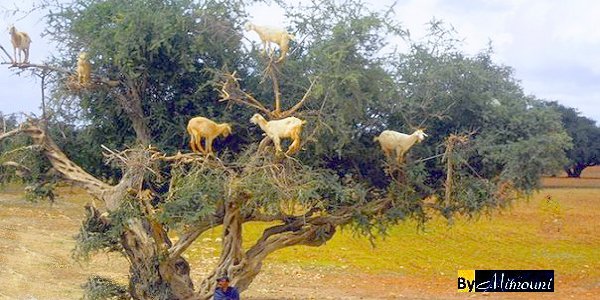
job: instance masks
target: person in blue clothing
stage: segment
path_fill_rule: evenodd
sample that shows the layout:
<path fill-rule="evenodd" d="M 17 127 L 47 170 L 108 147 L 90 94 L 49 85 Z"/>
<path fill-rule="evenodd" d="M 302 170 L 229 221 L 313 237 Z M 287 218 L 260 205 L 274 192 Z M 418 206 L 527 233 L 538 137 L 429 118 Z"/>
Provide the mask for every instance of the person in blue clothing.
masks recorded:
<path fill-rule="evenodd" d="M 214 300 L 240 300 L 238 291 L 235 287 L 229 286 L 230 281 L 228 277 L 226 276 L 222 276 L 217 279 L 217 287 L 214 294 Z"/>

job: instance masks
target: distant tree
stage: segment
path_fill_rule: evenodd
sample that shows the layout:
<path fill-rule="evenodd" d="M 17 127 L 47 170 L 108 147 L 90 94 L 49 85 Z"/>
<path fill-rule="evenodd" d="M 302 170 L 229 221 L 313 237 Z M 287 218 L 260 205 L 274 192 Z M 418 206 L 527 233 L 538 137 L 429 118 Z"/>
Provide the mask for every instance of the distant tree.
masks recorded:
<path fill-rule="evenodd" d="M 255 44 L 246 52 L 241 42 L 246 17 L 243 5 L 233 1 L 116 1 L 75 0 L 50 13 L 48 33 L 61 43 L 61 52 L 52 65 L 24 65 L 20 68 L 41 68 L 57 71 L 54 99 L 72 99 L 73 106 L 81 109 L 79 123 L 47 130 L 33 120 L 1 135 L 0 142 L 28 136 L 63 179 L 84 188 L 105 206 L 86 205 L 87 216 L 78 237 L 76 253 L 84 258 L 98 251 L 117 251 L 127 257 L 130 267 L 128 294 L 135 299 L 209 299 L 214 291 L 216 276 L 229 275 L 234 285 L 244 291 L 260 271 L 265 258 L 276 250 L 295 245 L 320 246 L 332 238 L 340 226 L 346 226 L 371 239 L 401 221 L 412 217 L 421 224 L 427 220 L 426 208 L 436 209 L 449 218 L 456 214 L 472 215 L 506 205 L 521 192 L 530 192 L 538 186 L 540 175 L 561 166 L 569 140 L 560 123 L 559 115 L 533 98 L 524 96 L 510 69 L 493 63 L 488 52 L 471 58 L 460 51 L 456 42 L 439 22 L 433 22 L 428 40 L 412 41 L 399 25 L 390 22 L 392 12 L 371 13 L 361 1 L 323 1 L 300 7 L 286 7 L 292 30 L 298 37 L 283 64 L 264 56 Z M 300 153 L 294 158 L 276 156 L 262 132 L 247 120 L 257 111 L 272 119 L 293 115 L 306 120 Z M 219 146 L 219 160 L 185 151 L 185 122 L 198 114 L 234 123 L 234 136 Z M 182 255 L 204 231 L 223 226 L 221 258 L 195 288 L 188 263 Z M 384 129 L 408 131 L 424 125 L 431 138 L 411 150 L 403 166 L 385 161 L 373 137 Z M 86 171 L 68 157 L 77 157 L 84 164 L 98 164 L 76 151 L 86 143 L 112 145 L 101 149 L 112 167 L 119 168 L 117 184 L 112 185 Z M 93 87 L 80 89 L 68 87 L 76 53 L 84 49 L 92 56 Z M 243 222 L 264 222 L 270 225 L 253 245 L 243 246 Z M 410 45 L 409 53 L 387 52 L 389 38 L 406 38 Z M 125 290 L 101 278 L 91 278 L 86 287 L 104 286 L 117 293 Z"/>
<path fill-rule="evenodd" d="M 581 115 L 576 109 L 564 106 L 554 101 L 552 102 L 547 102 L 547 105 L 560 113 L 562 123 L 568 134 L 571 135 L 573 147 L 567 151 L 568 163 L 564 164 L 564 170 L 569 177 L 574 177 L 579 178 L 584 169 L 591 166 L 595 166 L 600 164 L 600 127 L 597 126 L 595 121 Z"/>

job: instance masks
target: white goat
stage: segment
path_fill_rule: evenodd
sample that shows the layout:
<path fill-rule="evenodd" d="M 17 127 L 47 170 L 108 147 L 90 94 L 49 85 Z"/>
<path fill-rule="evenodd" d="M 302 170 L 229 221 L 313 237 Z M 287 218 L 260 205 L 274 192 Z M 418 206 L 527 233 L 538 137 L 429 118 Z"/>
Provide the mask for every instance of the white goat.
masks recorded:
<path fill-rule="evenodd" d="M 388 130 L 383 131 L 379 136 L 374 138 L 373 141 L 378 141 L 385 155 L 390 159 L 394 151 L 395 151 L 397 163 L 402 163 L 404 158 L 405 153 L 417 142 L 423 141 L 428 135 L 423 132 L 425 131 L 418 129 L 410 135 L 405 134 L 394 131 Z"/>
<path fill-rule="evenodd" d="M 11 37 L 11 41 L 13 46 L 14 54 L 14 58 L 13 63 L 28 63 L 29 59 L 29 52 L 31 41 L 31 39 L 27 33 L 17 31 L 15 27 L 11 26 L 9 30 Z M 23 52 L 25 58 L 22 60 L 21 52 Z M 18 51 L 18 60 L 17 57 L 17 49 Z"/>
<path fill-rule="evenodd" d="M 277 153 L 282 152 L 281 145 L 281 139 L 286 138 L 292 139 L 292 143 L 287 150 L 286 155 L 291 155 L 298 151 L 300 147 L 300 139 L 302 127 L 307 121 L 293 117 L 289 117 L 279 120 L 268 121 L 261 115 L 257 113 L 250 120 L 250 122 L 259 126 L 274 143 Z"/>
<path fill-rule="evenodd" d="M 245 28 L 248 31 L 254 30 L 259 36 L 262 42 L 264 47 L 263 52 L 267 52 L 268 55 L 271 55 L 271 51 L 275 51 L 271 47 L 271 43 L 274 43 L 278 45 L 281 51 L 280 58 L 276 61 L 278 62 L 282 61 L 289 49 L 289 41 L 295 39 L 295 36 L 289 33 L 283 29 L 264 26 L 260 26 L 250 23 L 246 23 Z"/>

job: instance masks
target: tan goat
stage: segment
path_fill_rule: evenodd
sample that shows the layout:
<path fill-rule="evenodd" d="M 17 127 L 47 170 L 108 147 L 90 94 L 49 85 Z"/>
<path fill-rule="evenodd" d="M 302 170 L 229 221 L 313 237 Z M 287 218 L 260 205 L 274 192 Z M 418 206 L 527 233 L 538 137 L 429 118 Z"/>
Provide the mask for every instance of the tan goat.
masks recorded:
<path fill-rule="evenodd" d="M 85 87 L 89 85 L 91 81 L 91 65 L 88 59 L 87 54 L 86 52 L 81 52 L 78 57 L 77 62 L 77 80 L 79 85 Z"/>
<path fill-rule="evenodd" d="M 292 139 L 292 143 L 287 150 L 286 155 L 291 155 L 295 153 L 299 150 L 301 141 L 300 138 L 302 130 L 302 126 L 307 123 L 306 121 L 293 117 L 289 117 L 279 120 L 268 121 L 261 115 L 257 113 L 250 120 L 250 122 L 259 126 L 274 143 L 277 153 L 282 152 L 281 143 L 281 139 L 288 138 Z"/>
<path fill-rule="evenodd" d="M 249 31 L 253 30 L 258 34 L 264 46 L 263 51 L 270 55 L 274 49 L 271 49 L 271 43 L 274 43 L 278 45 L 281 51 L 280 58 L 276 61 L 278 62 L 282 61 L 285 57 L 289 49 L 289 41 L 295 39 L 294 35 L 289 33 L 283 29 L 264 26 L 259 26 L 248 22 L 245 26 L 245 30 Z"/>
<path fill-rule="evenodd" d="M 188 123 L 187 130 L 191 137 L 190 144 L 192 151 L 196 152 L 200 152 L 208 154 L 213 154 L 212 144 L 215 138 L 222 134 L 224 138 L 232 133 L 231 125 L 227 123 L 218 124 L 208 118 L 200 117 L 193 117 Z M 205 138 L 205 149 L 202 147 L 201 138 Z"/>
<path fill-rule="evenodd" d="M 379 142 L 382 149 L 384 153 L 388 158 L 392 158 L 392 153 L 395 152 L 397 162 L 402 164 L 404 157 L 405 153 L 417 142 L 422 142 L 427 135 L 422 129 L 418 129 L 410 135 L 405 134 L 394 131 L 388 130 L 383 131 L 379 136 L 372 139 Z"/>
<path fill-rule="evenodd" d="M 29 52 L 31 40 L 28 34 L 24 32 L 17 31 L 15 27 L 11 25 L 9 32 L 11 36 L 11 40 L 13 47 L 14 52 L 14 56 L 13 63 L 29 63 Z M 22 60 L 21 52 L 24 54 L 24 60 Z M 18 52 L 18 60 L 17 57 L 17 50 Z"/>

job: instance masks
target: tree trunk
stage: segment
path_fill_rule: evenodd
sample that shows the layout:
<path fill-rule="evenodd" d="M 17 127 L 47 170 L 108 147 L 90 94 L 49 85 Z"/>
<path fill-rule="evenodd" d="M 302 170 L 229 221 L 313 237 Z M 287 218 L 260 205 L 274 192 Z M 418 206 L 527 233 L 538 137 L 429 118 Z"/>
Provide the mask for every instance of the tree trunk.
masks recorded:
<path fill-rule="evenodd" d="M 587 166 L 587 165 L 579 163 L 572 166 L 570 167 L 565 170 L 567 174 L 568 177 L 573 178 L 580 178 L 582 172 Z"/>
<path fill-rule="evenodd" d="M 129 117 L 132 122 L 133 128 L 136 134 L 136 138 L 139 143 L 146 146 L 151 144 L 151 139 L 147 123 L 145 118 L 142 112 L 135 113 L 129 113 Z M 141 110 L 141 106 L 139 109 Z"/>
<path fill-rule="evenodd" d="M 167 254 L 162 250 L 167 248 L 163 246 L 170 246 L 170 243 L 163 230 L 165 241 L 156 241 L 156 237 L 152 230 L 156 230 L 147 222 L 136 219 L 130 220 L 129 229 L 124 233 L 121 243 L 130 262 L 130 277 L 129 288 L 132 299 L 191 299 L 194 295 L 194 289 L 192 281 L 190 277 L 190 268 L 188 262 L 180 257 L 173 259 L 167 259 Z"/>
<path fill-rule="evenodd" d="M 239 277 L 236 275 L 246 266 L 246 261 L 242 246 L 242 219 L 239 204 L 230 199 L 225 206 L 225 215 L 223 221 L 223 227 L 222 250 L 218 265 L 212 273 L 202 281 L 198 295 L 198 299 L 209 299 L 213 294 L 216 287 L 216 279 L 224 275 L 229 276 L 232 280 L 231 284 L 241 291 L 240 287 L 237 283 Z"/>
<path fill-rule="evenodd" d="M 117 92 L 114 94 L 122 108 L 123 108 L 132 124 L 132 126 L 135 132 L 137 141 L 144 146 L 150 145 L 151 139 L 148 123 L 145 116 L 142 104 L 142 97 L 140 93 L 139 83 L 129 81 L 125 86 L 125 91 Z"/>
<path fill-rule="evenodd" d="M 213 294 L 216 287 L 216 279 L 221 276 L 226 275 L 231 278 L 231 284 L 241 292 L 246 290 L 261 270 L 263 261 L 269 254 L 286 247 L 297 245 L 320 246 L 332 238 L 336 231 L 335 225 L 325 222 L 315 225 L 305 223 L 303 219 L 287 224 L 276 225 L 266 229 L 256 244 L 247 251 L 243 253 L 242 242 L 242 219 L 239 214 L 239 208 L 231 204 L 225 209 L 227 210 L 224 222 L 223 248 L 218 266 L 201 284 L 198 294 L 197 299 L 208 300 Z"/>

